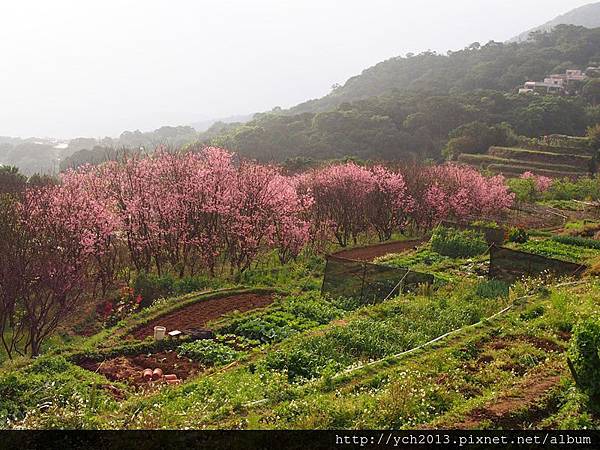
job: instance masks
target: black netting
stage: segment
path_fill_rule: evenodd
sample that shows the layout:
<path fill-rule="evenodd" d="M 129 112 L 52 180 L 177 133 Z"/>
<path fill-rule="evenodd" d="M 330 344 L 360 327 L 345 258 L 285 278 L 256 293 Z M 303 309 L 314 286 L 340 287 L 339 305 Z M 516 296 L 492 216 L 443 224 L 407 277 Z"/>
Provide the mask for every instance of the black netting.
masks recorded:
<path fill-rule="evenodd" d="M 472 230 L 476 231 L 481 232 L 484 236 L 488 245 L 494 244 L 499 245 L 503 244 L 506 240 L 507 232 L 504 228 L 497 228 L 474 225 L 462 224 L 454 222 L 446 221 L 442 221 L 441 225 L 448 228 L 453 228 L 461 230 Z"/>
<path fill-rule="evenodd" d="M 322 293 L 337 297 L 359 298 L 362 303 L 372 303 L 384 300 L 396 286 L 396 293 L 421 284 L 433 284 L 433 275 L 411 271 L 405 268 L 395 268 L 373 264 L 365 262 L 346 259 L 334 256 L 328 256 L 322 287 Z"/>
<path fill-rule="evenodd" d="M 545 273 L 550 273 L 559 276 L 577 276 L 583 273 L 587 269 L 585 265 L 549 258 L 543 256 L 501 247 L 492 246 L 490 250 L 490 265 L 489 274 L 491 278 L 499 279 L 511 282 L 516 280 L 524 276 L 536 276 Z"/>

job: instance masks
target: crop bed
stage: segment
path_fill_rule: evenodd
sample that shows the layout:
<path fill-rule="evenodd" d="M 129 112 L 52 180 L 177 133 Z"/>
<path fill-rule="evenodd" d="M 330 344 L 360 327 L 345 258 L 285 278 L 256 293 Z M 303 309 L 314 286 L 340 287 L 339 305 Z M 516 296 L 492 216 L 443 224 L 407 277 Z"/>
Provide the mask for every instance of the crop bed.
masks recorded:
<path fill-rule="evenodd" d="M 118 381 L 127 383 L 137 387 L 152 386 L 143 377 L 143 370 L 147 368 L 160 368 L 164 374 L 176 374 L 178 379 L 185 380 L 191 376 L 201 372 L 204 368 L 201 364 L 184 357 L 180 357 L 175 351 L 168 351 L 152 354 L 143 354 L 132 356 L 121 356 L 102 361 L 97 361 L 89 359 L 80 361 L 78 365 L 83 368 L 103 375 L 108 379 L 112 381 Z"/>
<path fill-rule="evenodd" d="M 362 247 L 341 251 L 334 254 L 335 256 L 346 259 L 362 261 L 371 261 L 379 257 L 394 253 L 399 253 L 404 251 L 413 249 L 426 241 L 418 238 L 417 240 L 396 241 Z"/>
<path fill-rule="evenodd" d="M 265 294 L 248 293 L 224 297 L 214 298 L 200 301 L 157 318 L 143 325 L 132 332 L 133 337 L 137 339 L 142 340 L 149 336 L 153 335 L 154 327 L 159 325 L 167 328 L 167 331 L 188 329 L 193 328 L 202 328 L 209 322 L 235 311 L 244 312 L 264 307 L 272 303 L 274 299 L 274 294 Z"/>

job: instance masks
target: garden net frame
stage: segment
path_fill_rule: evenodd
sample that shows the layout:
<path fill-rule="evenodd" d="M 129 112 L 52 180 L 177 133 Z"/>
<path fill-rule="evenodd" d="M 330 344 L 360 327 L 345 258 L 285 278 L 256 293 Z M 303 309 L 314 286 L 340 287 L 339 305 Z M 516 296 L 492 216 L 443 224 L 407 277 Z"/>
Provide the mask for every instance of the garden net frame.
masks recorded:
<path fill-rule="evenodd" d="M 550 258 L 535 254 L 492 245 L 490 249 L 490 256 L 489 277 L 505 281 L 512 282 L 525 276 L 534 276 L 544 274 L 552 274 L 558 276 L 580 276 L 587 269 L 587 265 Z"/>
<path fill-rule="evenodd" d="M 363 261 L 353 260 L 331 255 L 326 258 L 326 264 L 322 286 L 321 293 L 335 297 L 358 298 L 362 304 L 376 303 L 384 300 L 396 291 L 403 292 L 412 287 L 416 287 L 420 284 L 432 284 L 434 280 L 433 275 L 413 271 L 407 268 L 397 268 L 374 264 Z"/>

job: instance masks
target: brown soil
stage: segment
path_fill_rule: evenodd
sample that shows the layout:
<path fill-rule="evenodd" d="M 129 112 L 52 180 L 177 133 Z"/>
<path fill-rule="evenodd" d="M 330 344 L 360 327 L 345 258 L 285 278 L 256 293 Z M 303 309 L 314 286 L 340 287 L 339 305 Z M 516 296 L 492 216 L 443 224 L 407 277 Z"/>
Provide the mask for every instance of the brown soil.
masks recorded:
<path fill-rule="evenodd" d="M 417 240 L 399 241 L 390 242 L 363 247 L 340 251 L 334 254 L 335 256 L 352 260 L 371 261 L 376 258 L 392 253 L 399 253 L 414 248 L 426 241 L 422 239 Z"/>
<path fill-rule="evenodd" d="M 495 400 L 482 407 L 473 410 L 460 422 L 445 425 L 452 428 L 463 429 L 474 429 L 479 427 L 483 422 L 492 424 L 492 428 L 516 429 L 535 424 L 548 415 L 553 406 L 547 402 L 542 401 L 547 393 L 558 383 L 561 377 L 556 370 L 549 368 L 527 376 L 514 385 L 512 389 Z M 546 352 L 564 353 L 564 346 L 551 340 L 540 337 L 524 335 L 511 335 L 489 341 L 484 344 L 483 349 L 500 350 L 506 349 L 518 342 L 526 342 Z M 467 366 L 467 370 L 475 372 L 480 370 L 485 365 L 493 361 L 493 355 L 485 354 L 479 357 L 474 364 Z M 526 373 L 525 368 L 514 365 L 508 365 L 502 370 L 510 370 L 521 376 Z M 525 414 L 514 414 L 524 410 Z"/>
<path fill-rule="evenodd" d="M 490 349 L 497 350 L 505 349 L 511 345 L 510 343 L 515 341 L 526 342 L 538 348 L 547 352 L 562 352 L 565 350 L 562 346 L 551 340 L 534 336 L 522 335 L 515 335 L 511 336 L 506 336 L 500 339 L 493 341 L 485 345 Z"/>
<path fill-rule="evenodd" d="M 514 393 L 500 397 L 493 404 L 474 410 L 465 417 L 461 422 L 452 424 L 452 428 L 461 429 L 475 429 L 483 422 L 491 422 L 494 427 L 511 428 L 519 428 L 523 421 L 510 415 L 515 411 L 530 409 L 534 414 L 538 409 L 536 406 L 539 400 L 560 381 L 560 375 L 542 375 L 527 379 L 518 386 Z"/>
<path fill-rule="evenodd" d="M 518 339 L 522 341 L 527 342 L 535 347 L 543 350 L 546 352 L 557 352 L 559 353 L 564 351 L 564 348 L 560 345 L 550 340 L 533 336 L 518 336 Z"/>
<path fill-rule="evenodd" d="M 176 352 L 172 351 L 149 354 L 144 354 L 128 357 L 122 356 L 100 362 L 89 360 L 84 360 L 78 364 L 84 368 L 101 374 L 111 381 L 117 381 L 126 382 L 132 385 L 142 387 L 152 387 L 163 383 L 160 382 L 148 382 L 143 379 L 143 370 L 147 368 L 161 368 L 164 374 L 176 374 L 179 379 L 184 380 L 197 373 L 201 372 L 204 367 L 200 364 L 183 357 L 179 357 Z"/>
<path fill-rule="evenodd" d="M 135 338 L 142 340 L 149 336 L 153 335 L 154 326 L 160 325 L 166 327 L 168 332 L 174 330 L 180 330 L 196 328 L 203 328 L 209 322 L 219 318 L 224 315 L 235 311 L 244 312 L 264 307 L 273 302 L 274 298 L 274 294 L 257 294 L 249 293 L 198 301 L 191 305 L 175 311 L 153 320 L 134 331 L 132 334 Z"/>
<path fill-rule="evenodd" d="M 500 220 L 504 225 L 526 229 L 545 229 L 560 228 L 564 222 L 562 218 L 553 214 L 545 212 L 521 211 L 513 211 L 508 212 L 508 216 Z"/>

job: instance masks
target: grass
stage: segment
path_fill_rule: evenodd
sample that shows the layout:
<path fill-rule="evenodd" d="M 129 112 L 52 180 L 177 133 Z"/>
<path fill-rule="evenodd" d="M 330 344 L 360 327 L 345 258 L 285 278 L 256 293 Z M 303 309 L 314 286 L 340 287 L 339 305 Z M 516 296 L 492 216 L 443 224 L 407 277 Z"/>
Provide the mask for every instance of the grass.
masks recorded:
<path fill-rule="evenodd" d="M 585 211 L 586 207 L 580 203 L 576 202 L 572 200 L 543 200 L 538 203 L 542 205 L 548 207 L 560 209 L 568 211 Z"/>
<path fill-rule="evenodd" d="M 450 288 L 424 295 L 413 294 L 380 304 L 362 307 L 353 311 L 347 303 L 329 302 L 313 294 L 312 300 L 306 297 L 294 303 L 293 298 L 283 301 L 272 311 L 263 313 L 263 318 L 283 310 L 305 320 L 312 321 L 311 326 L 281 340 L 274 340 L 241 361 L 239 367 L 219 373 L 217 369 L 186 384 L 181 389 L 170 389 L 148 396 L 123 389 L 123 394 L 128 398 L 118 410 L 111 402 L 102 403 L 106 416 L 102 417 L 102 426 L 135 427 L 135 423 L 128 422 L 129 415 L 119 416 L 123 422 L 117 425 L 115 414 L 130 410 L 128 405 L 144 412 L 137 415 L 145 426 L 159 425 L 171 412 L 173 421 L 169 426 L 183 425 L 188 419 L 172 412 L 171 408 L 180 408 L 192 401 L 199 401 L 206 413 L 203 420 L 215 420 L 223 415 L 231 414 L 245 403 L 268 397 L 283 398 L 300 389 L 305 379 L 325 376 L 335 370 L 341 370 L 355 364 L 387 356 L 412 347 L 445 332 L 475 321 L 494 312 L 508 300 L 504 296 L 493 299 L 477 297 L 477 283 L 471 283 L 458 290 Z M 60 358 L 60 365 L 45 379 L 52 379 L 59 370 L 76 378 L 89 374 L 59 356 L 45 356 L 39 361 L 55 361 Z M 88 426 L 92 418 L 85 415 L 79 402 L 76 410 L 71 411 L 67 404 L 65 412 L 73 415 L 70 424 Z M 208 350 L 209 357 L 223 364 L 238 354 L 230 355 L 220 344 L 218 349 L 197 349 L 199 353 Z M 27 426 L 54 426 L 56 417 L 49 417 L 40 413 Z M 233 330 L 240 329 L 240 323 L 251 323 L 257 313 L 230 318 L 229 323 Z M 40 379 L 19 388 L 23 395 L 40 385 Z M 93 383 L 88 381 L 81 387 L 89 396 Z M 16 378 L 30 377 L 25 369 Z M 155 416 L 154 410 L 162 411 L 161 416 Z M 224 322 L 222 331 L 230 331 Z M 341 316 L 343 323 L 336 322 Z"/>

